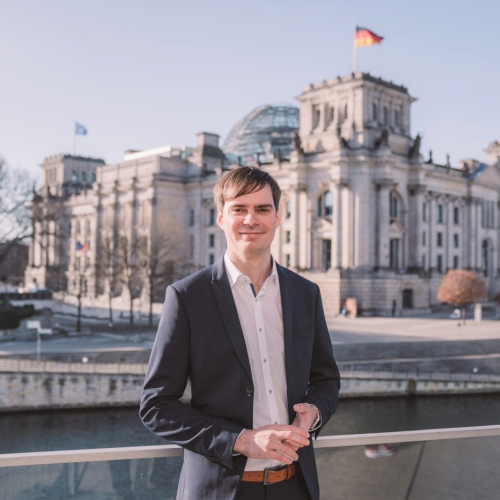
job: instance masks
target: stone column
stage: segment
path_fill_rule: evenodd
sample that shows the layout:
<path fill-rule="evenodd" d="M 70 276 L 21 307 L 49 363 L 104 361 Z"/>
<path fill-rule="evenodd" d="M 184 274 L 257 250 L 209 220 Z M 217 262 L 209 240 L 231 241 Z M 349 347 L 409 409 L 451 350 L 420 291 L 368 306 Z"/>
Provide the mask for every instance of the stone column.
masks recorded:
<path fill-rule="evenodd" d="M 431 271 L 436 268 L 436 253 L 435 249 L 436 241 L 436 200 L 434 196 L 430 199 L 429 208 L 429 219 L 428 250 L 428 269 Z"/>
<path fill-rule="evenodd" d="M 299 252 L 298 265 L 301 270 L 308 269 L 310 266 L 308 258 L 308 250 L 310 239 L 310 231 L 308 231 L 308 206 L 307 192 L 304 190 L 300 190 L 298 195 L 299 217 L 299 226 L 298 230 L 299 240 L 298 244 Z"/>
<path fill-rule="evenodd" d="M 452 200 L 448 199 L 446 204 L 445 221 L 446 228 L 445 235 L 445 272 L 449 269 L 453 269 L 453 249 L 454 251 L 453 242 L 453 205 Z"/>
<path fill-rule="evenodd" d="M 422 219 L 423 215 L 422 211 L 423 199 L 423 194 L 425 191 L 425 186 L 416 184 L 409 186 L 409 198 L 408 225 L 407 229 L 408 239 L 408 255 L 409 253 L 408 267 L 415 269 L 422 266 L 422 236 L 423 228 Z"/>
<path fill-rule="evenodd" d="M 300 192 L 298 189 L 294 189 L 291 194 L 291 201 L 292 211 L 291 215 L 292 223 L 292 245 L 291 266 L 294 270 L 298 270 L 300 266 L 299 258 L 300 248 L 300 236 L 299 232 L 300 226 Z"/>
<path fill-rule="evenodd" d="M 344 252 L 343 250 L 348 242 L 348 203 L 344 203 L 345 195 L 344 191 L 348 192 L 348 180 L 340 180 L 336 185 L 336 189 L 334 197 L 333 227 L 332 236 L 332 268 L 342 268 L 344 265 L 343 256 Z"/>
<path fill-rule="evenodd" d="M 469 204 L 469 218 L 470 222 L 468 239 L 469 239 L 469 266 L 472 270 L 477 268 L 476 255 L 477 243 L 476 245 L 477 233 L 477 211 L 476 200 L 471 197 Z"/>
<path fill-rule="evenodd" d="M 389 231 L 390 221 L 389 192 L 394 183 L 392 179 L 376 179 L 375 181 L 377 192 L 377 197 L 376 218 L 377 222 L 376 227 L 376 268 L 389 268 Z"/>

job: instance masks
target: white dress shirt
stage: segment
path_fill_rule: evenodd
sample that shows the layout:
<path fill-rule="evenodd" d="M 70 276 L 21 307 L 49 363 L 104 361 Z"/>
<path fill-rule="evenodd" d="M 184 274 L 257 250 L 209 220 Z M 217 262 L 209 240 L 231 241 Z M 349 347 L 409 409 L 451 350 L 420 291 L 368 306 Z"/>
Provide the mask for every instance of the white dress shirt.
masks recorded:
<path fill-rule="evenodd" d="M 287 394 L 285 363 L 283 320 L 280 287 L 276 264 L 273 258 L 272 272 L 256 295 L 250 277 L 244 276 L 225 253 L 224 260 L 232 292 L 246 344 L 251 369 L 254 388 L 253 397 L 253 429 L 272 424 L 281 424 L 288 425 Z M 272 459 L 256 459 L 248 458 L 245 469 L 247 471 L 258 470 L 283 465 L 283 463 Z"/>

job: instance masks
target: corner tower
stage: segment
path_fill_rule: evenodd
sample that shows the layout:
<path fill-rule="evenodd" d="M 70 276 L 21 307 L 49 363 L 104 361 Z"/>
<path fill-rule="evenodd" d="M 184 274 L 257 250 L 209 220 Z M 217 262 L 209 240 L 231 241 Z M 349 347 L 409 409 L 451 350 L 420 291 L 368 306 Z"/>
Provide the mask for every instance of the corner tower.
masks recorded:
<path fill-rule="evenodd" d="M 367 74 L 358 72 L 342 77 L 306 86 L 301 95 L 297 97 L 300 104 L 300 135 L 304 152 L 309 153 L 323 153 L 338 150 L 342 143 L 351 149 L 375 149 L 384 132 L 391 150 L 395 153 L 407 155 L 413 143 L 410 133 L 411 117 L 411 105 L 416 99 L 411 96 L 406 88 Z"/>

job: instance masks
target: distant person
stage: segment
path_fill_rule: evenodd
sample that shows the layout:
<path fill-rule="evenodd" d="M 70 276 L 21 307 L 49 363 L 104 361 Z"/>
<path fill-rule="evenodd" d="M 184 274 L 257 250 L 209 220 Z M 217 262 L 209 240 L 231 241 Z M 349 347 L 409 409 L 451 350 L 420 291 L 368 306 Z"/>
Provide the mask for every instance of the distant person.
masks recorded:
<path fill-rule="evenodd" d="M 145 426 L 158 435 L 185 448 L 184 462 L 177 493 L 177 500 L 319 499 L 319 486 L 311 435 L 317 435 L 335 411 L 340 389 L 340 377 L 333 353 L 318 286 L 278 264 L 271 255 L 270 246 L 280 222 L 279 205 L 281 190 L 271 175 L 256 167 L 240 167 L 226 175 L 215 185 L 214 196 L 218 212 L 217 223 L 226 235 L 227 252 L 214 264 L 168 287 L 165 302 L 144 385 L 140 415 Z M 190 379 L 192 396 L 190 406 L 179 402 Z"/>
<path fill-rule="evenodd" d="M 380 444 L 378 445 L 374 445 L 366 446 L 364 451 L 365 457 L 373 459 L 377 458 L 393 456 L 396 452 L 395 448 L 390 446 L 386 444 Z"/>

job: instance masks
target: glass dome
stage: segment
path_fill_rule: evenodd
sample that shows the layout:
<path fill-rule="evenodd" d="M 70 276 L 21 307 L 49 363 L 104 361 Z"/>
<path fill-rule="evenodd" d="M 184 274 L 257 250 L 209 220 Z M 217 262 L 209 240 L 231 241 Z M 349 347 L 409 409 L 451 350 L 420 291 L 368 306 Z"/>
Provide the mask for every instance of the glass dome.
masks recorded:
<path fill-rule="evenodd" d="M 228 156 L 240 157 L 245 161 L 252 161 L 256 159 L 271 161 L 279 148 L 282 157 L 288 156 L 293 149 L 292 139 L 299 128 L 299 109 L 290 105 L 264 105 L 255 109 L 242 119 L 232 128 L 224 142 L 223 149 Z"/>

